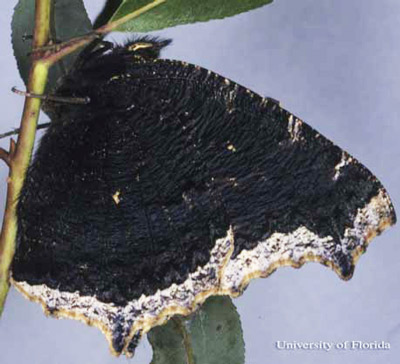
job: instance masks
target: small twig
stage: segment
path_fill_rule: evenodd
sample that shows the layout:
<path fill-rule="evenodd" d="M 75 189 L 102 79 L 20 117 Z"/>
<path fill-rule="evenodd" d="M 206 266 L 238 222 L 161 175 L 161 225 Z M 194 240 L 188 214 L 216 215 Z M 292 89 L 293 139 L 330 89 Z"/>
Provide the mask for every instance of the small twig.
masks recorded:
<path fill-rule="evenodd" d="M 90 103 L 90 98 L 88 97 L 66 97 L 51 95 L 42 95 L 29 92 L 22 91 L 17 89 L 16 87 L 12 87 L 11 91 L 19 95 L 24 96 L 28 98 L 36 98 L 40 99 L 44 101 L 53 101 L 62 103 L 75 104 L 86 104 Z"/>
<path fill-rule="evenodd" d="M 13 135 L 19 134 L 20 132 L 20 128 L 17 128 L 13 130 L 2 134 L 0 134 L 0 139 Z M 47 123 L 38 124 L 36 129 L 42 129 L 46 128 L 50 126 L 51 122 L 45 122 Z"/>

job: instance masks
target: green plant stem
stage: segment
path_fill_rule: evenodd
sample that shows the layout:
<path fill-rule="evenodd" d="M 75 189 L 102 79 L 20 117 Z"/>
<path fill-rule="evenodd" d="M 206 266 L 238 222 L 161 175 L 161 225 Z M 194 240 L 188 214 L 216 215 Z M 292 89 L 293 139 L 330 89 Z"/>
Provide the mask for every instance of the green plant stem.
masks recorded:
<path fill-rule="evenodd" d="M 0 239 L 0 316 L 1 316 L 9 289 L 9 282 L 10 266 L 14 255 L 17 232 L 17 201 L 24 182 L 26 171 L 29 165 L 33 149 L 41 102 L 40 98 L 26 98 L 21 123 L 18 139 L 16 144 L 11 139 L 9 152 L 0 148 L 0 159 L 4 160 L 10 168 L 8 182 L 6 205 Z M 27 89 L 32 94 L 43 94 L 47 82 L 48 70 L 57 61 L 98 37 L 111 31 L 124 23 L 161 4 L 166 0 L 157 0 L 118 20 L 108 24 L 85 36 L 76 38 L 57 46 L 54 52 L 44 50 L 50 39 L 50 32 L 52 0 L 35 0 L 35 26 L 33 34 L 33 43 L 32 62 Z"/>
<path fill-rule="evenodd" d="M 10 168 L 9 172 L 6 202 L 6 206 L 0 238 L 0 316 L 3 310 L 4 304 L 9 288 L 9 269 L 15 250 L 15 243 L 17 231 L 17 221 L 16 212 L 17 200 L 21 190 L 25 176 L 26 170 L 29 164 L 34 144 L 37 122 L 39 114 L 41 99 L 26 98 L 25 101 L 18 140 L 16 144 L 12 141 L 8 152 L 3 150 L 3 154 Z M 49 29 L 51 0 L 36 0 L 35 5 L 35 27 L 33 37 L 33 44 L 34 48 L 43 46 L 48 43 L 49 35 Z M 48 66 L 44 64 L 33 54 L 32 65 L 29 76 L 28 89 L 35 93 L 42 94 L 46 85 L 48 72 Z"/>

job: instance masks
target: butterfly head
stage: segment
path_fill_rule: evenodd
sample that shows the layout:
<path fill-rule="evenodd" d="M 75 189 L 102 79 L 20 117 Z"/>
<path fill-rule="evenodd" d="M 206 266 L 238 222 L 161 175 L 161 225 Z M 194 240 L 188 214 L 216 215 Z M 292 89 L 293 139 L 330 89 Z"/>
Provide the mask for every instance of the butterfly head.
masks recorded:
<path fill-rule="evenodd" d="M 128 41 L 122 46 L 117 47 L 116 51 L 123 53 L 131 54 L 135 57 L 147 60 L 158 58 L 162 49 L 167 46 L 171 43 L 171 39 L 161 39 L 154 37 L 150 37 L 147 36 L 143 37 L 132 39 Z"/>

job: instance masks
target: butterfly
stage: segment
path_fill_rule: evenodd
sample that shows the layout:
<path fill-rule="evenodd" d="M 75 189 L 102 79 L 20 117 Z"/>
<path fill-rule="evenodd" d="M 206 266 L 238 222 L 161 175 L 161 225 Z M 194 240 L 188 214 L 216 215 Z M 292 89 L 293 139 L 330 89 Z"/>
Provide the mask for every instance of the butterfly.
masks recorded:
<path fill-rule="evenodd" d="M 103 41 L 95 41 L 81 54 L 74 67 L 63 79 L 45 108 L 53 120 L 42 139 L 31 164 L 18 203 L 18 228 L 17 249 L 12 268 L 12 278 L 14 286 L 30 299 L 41 303 L 45 311 L 52 316 L 78 319 L 101 329 L 108 339 L 112 353 L 132 355 L 140 338 L 154 326 L 162 324 L 175 314 L 189 315 L 211 295 L 240 296 L 252 278 L 267 276 L 281 266 L 299 267 L 309 261 L 319 262 L 333 269 L 343 279 L 351 278 L 357 258 L 365 251 L 370 240 L 396 221 L 394 209 L 387 192 L 374 175 L 355 159 L 270 98 L 265 98 L 211 71 L 188 63 L 160 58 L 160 51 L 171 41 L 142 36 L 119 46 Z M 87 101 L 79 103 L 56 102 L 56 98 Z"/>

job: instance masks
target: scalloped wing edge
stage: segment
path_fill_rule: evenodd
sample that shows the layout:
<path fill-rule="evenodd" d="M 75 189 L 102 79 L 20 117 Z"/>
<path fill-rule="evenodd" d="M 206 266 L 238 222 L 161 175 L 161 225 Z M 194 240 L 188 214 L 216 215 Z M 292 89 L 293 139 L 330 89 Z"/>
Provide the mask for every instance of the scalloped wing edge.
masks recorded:
<path fill-rule="evenodd" d="M 153 295 L 147 297 L 143 295 L 138 299 L 130 302 L 125 308 L 101 302 L 94 297 L 80 296 L 78 292 L 61 292 L 50 288 L 45 285 L 36 285 L 32 286 L 25 282 L 12 281 L 14 287 L 30 300 L 41 304 L 46 314 L 57 318 L 72 318 L 98 328 L 104 333 L 108 341 L 111 353 L 117 356 L 121 353 L 132 357 L 136 345 L 142 336 L 156 326 L 161 325 L 176 314 L 185 315 L 191 314 L 211 295 L 228 295 L 232 297 L 239 297 L 253 278 L 267 277 L 279 267 L 288 266 L 299 268 L 306 262 L 318 262 L 333 269 L 343 279 L 350 279 L 359 257 L 365 252 L 370 241 L 384 230 L 395 223 L 395 216 L 393 207 L 387 192 L 383 188 L 363 207 L 358 210 L 353 226 L 346 229 L 340 248 L 347 260 L 346 264 L 352 268 L 344 273 L 343 267 L 329 248 L 333 237 L 320 237 L 303 226 L 288 234 L 274 233 L 265 240 L 258 243 L 254 249 L 242 251 L 235 259 L 231 259 L 234 248 L 234 234 L 231 226 L 224 238 L 218 239 L 211 253 L 209 262 L 192 273 L 185 282 L 179 285 L 174 284 L 167 289 L 159 290 Z"/>

